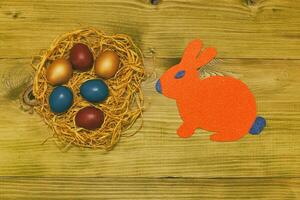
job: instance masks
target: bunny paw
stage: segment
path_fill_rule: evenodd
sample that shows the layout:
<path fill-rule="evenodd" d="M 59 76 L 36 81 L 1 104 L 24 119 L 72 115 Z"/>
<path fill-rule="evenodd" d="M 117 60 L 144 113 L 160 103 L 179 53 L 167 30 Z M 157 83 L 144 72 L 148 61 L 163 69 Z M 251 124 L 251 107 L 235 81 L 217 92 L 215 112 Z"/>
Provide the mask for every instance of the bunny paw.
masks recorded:
<path fill-rule="evenodd" d="M 193 135 L 195 130 L 196 129 L 189 126 L 185 125 L 187 124 L 183 124 L 178 128 L 177 132 L 178 136 L 182 138 L 187 138 Z"/>

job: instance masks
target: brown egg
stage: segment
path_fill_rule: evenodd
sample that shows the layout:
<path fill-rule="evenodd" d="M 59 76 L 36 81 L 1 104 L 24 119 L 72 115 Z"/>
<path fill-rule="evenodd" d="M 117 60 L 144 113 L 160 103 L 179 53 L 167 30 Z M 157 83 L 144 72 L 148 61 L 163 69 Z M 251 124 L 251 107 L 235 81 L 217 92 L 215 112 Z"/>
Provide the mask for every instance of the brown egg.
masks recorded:
<path fill-rule="evenodd" d="M 101 78 L 108 79 L 114 76 L 115 74 L 118 70 L 120 62 L 120 59 L 118 55 L 113 51 L 108 50 L 100 54 L 96 61 L 95 66 L 95 73 Z"/>
<path fill-rule="evenodd" d="M 58 59 L 54 61 L 53 61 L 46 71 L 46 77 L 49 83 L 54 86 L 63 84 L 67 82 L 72 77 L 73 71 L 71 63 L 68 60 L 64 59 Z"/>
<path fill-rule="evenodd" d="M 93 130 L 101 127 L 104 121 L 104 115 L 103 111 L 99 109 L 92 106 L 88 106 L 88 107 L 83 108 L 77 112 L 76 116 L 75 117 L 75 122 L 76 126 L 84 128 L 89 130 Z"/>
<path fill-rule="evenodd" d="M 87 71 L 91 69 L 93 65 L 94 60 L 93 55 L 89 48 L 89 47 L 84 44 L 80 43 L 77 43 L 71 48 L 70 53 L 70 60 L 72 64 L 74 69 L 81 71 Z"/>

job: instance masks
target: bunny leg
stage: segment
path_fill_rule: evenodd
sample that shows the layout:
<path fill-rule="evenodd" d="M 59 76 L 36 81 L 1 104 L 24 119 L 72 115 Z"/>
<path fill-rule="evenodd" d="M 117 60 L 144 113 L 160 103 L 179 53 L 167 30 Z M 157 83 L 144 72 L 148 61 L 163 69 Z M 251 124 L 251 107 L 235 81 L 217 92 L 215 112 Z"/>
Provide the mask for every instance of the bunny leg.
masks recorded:
<path fill-rule="evenodd" d="M 184 123 L 178 128 L 177 132 L 178 136 L 183 138 L 187 138 L 193 135 L 195 130 L 195 128 L 194 127 L 189 125 L 185 123 Z"/>
<path fill-rule="evenodd" d="M 240 139 L 245 135 L 248 133 L 241 133 L 243 134 L 239 133 L 229 133 L 231 134 L 225 133 L 216 133 L 210 136 L 210 140 L 218 142 L 227 142 L 236 141 Z"/>

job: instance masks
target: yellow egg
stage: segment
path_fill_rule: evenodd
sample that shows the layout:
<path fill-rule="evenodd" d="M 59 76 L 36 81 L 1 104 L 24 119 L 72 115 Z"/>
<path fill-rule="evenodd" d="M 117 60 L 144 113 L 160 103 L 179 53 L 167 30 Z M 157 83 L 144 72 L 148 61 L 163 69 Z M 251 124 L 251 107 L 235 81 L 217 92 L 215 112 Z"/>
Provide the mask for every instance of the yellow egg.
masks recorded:
<path fill-rule="evenodd" d="M 108 79 L 114 76 L 115 74 L 118 70 L 120 62 L 120 59 L 118 55 L 113 51 L 108 50 L 100 54 L 96 61 L 95 66 L 95 73 L 101 78 Z"/>
<path fill-rule="evenodd" d="M 68 60 L 64 59 L 58 59 L 54 61 L 53 62 L 47 69 L 46 74 L 47 79 L 50 84 L 54 86 L 63 84 L 67 82 L 72 77 L 73 71 L 71 63 Z"/>

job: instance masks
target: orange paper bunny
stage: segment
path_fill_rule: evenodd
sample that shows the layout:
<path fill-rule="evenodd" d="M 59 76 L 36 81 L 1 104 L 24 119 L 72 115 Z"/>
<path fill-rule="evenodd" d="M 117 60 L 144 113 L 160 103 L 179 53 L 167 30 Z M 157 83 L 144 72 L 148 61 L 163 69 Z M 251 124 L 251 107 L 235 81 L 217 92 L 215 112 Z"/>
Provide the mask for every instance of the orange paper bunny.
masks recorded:
<path fill-rule="evenodd" d="M 180 63 L 172 67 L 163 74 L 156 84 L 156 90 L 166 96 L 176 100 L 179 112 L 183 122 L 177 131 L 178 135 L 183 138 L 191 136 L 198 127 L 215 133 L 210 136 L 210 140 L 223 142 L 228 141 L 235 141 L 241 138 L 249 132 L 253 134 L 259 134 L 267 123 L 263 117 L 256 117 L 256 103 L 253 95 L 245 84 L 239 80 L 230 77 L 218 76 L 212 76 L 204 79 L 200 79 L 198 69 L 211 61 L 216 55 L 216 50 L 213 48 L 207 48 L 200 52 L 202 48 L 202 42 L 199 40 L 194 40 L 188 44 Z"/>

